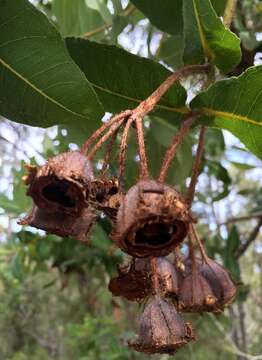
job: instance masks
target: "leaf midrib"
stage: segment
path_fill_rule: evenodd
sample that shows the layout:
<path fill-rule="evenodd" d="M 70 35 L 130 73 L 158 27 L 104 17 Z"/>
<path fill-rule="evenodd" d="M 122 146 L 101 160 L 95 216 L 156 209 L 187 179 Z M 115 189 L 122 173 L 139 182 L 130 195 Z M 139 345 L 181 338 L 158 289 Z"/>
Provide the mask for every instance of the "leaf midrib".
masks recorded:
<path fill-rule="evenodd" d="M 139 99 L 135 98 L 125 95 L 119 93 L 108 89 L 98 85 L 89 81 L 90 84 L 95 88 L 99 90 L 107 93 L 114 96 L 130 101 L 135 102 L 138 104 L 139 104 L 146 99 Z M 189 112 L 188 108 L 184 106 L 180 107 L 171 107 L 166 105 L 158 104 L 157 104 L 155 108 L 162 110 L 166 110 L 172 112 L 180 113 L 181 114 L 185 114 Z"/>
<path fill-rule="evenodd" d="M 38 88 L 26 78 L 18 72 L 11 66 L 7 63 L 1 58 L 0 59 L 0 63 L 7 69 L 24 82 L 28 85 L 35 91 L 48 100 L 53 103 L 67 112 L 72 113 L 70 114 L 75 115 L 85 119 L 89 119 L 84 115 L 73 111 L 62 104 L 48 95 L 43 91 Z"/>
<path fill-rule="evenodd" d="M 243 115 L 231 113 L 229 112 L 211 109 L 211 108 L 204 107 L 199 110 L 204 114 L 210 116 L 217 116 L 225 118 L 227 118 L 238 121 L 242 121 L 246 123 L 262 127 L 262 121 L 260 122 Z"/>

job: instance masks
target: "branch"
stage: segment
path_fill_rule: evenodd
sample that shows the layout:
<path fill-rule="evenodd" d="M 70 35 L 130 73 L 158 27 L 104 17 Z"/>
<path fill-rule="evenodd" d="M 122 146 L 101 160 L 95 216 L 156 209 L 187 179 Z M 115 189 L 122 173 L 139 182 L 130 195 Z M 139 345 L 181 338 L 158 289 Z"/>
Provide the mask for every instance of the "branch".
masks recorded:
<path fill-rule="evenodd" d="M 195 189 L 200 169 L 201 161 L 204 149 L 204 141 L 206 129 L 206 127 L 202 126 L 201 129 L 198 144 L 193 170 L 189 187 L 188 189 L 186 198 L 189 205 L 191 207 L 194 197 L 195 193 Z"/>
<path fill-rule="evenodd" d="M 195 113 L 189 113 L 191 114 L 187 115 L 182 124 L 179 130 L 176 134 L 174 138 L 166 152 L 162 165 L 160 172 L 159 179 L 160 182 L 164 182 L 168 172 L 169 168 L 179 146 L 182 142 L 184 138 L 188 133 L 196 119 L 199 115 Z"/>
<path fill-rule="evenodd" d="M 235 255 L 235 258 L 238 259 L 243 255 L 248 248 L 256 239 L 260 231 L 260 229 L 262 225 L 262 217 L 260 217 L 257 224 L 253 230 L 252 231 L 247 241 L 240 246 Z"/>
<path fill-rule="evenodd" d="M 239 217 L 235 218 L 231 218 L 229 219 L 225 222 L 219 224 L 220 226 L 222 225 L 226 225 L 232 223 L 244 221 L 247 221 L 251 219 L 258 218 L 262 217 L 262 213 L 260 212 L 256 213 L 254 213 L 252 214 Z"/>

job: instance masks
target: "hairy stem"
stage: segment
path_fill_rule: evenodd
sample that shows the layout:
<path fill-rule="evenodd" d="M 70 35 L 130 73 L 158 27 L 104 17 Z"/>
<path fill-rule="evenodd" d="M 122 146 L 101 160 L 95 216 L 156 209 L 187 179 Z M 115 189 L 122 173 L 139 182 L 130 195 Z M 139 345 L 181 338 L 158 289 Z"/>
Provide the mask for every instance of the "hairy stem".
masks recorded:
<path fill-rule="evenodd" d="M 200 169 L 201 161 L 203 153 L 204 147 L 204 141 L 206 130 L 207 129 L 203 126 L 202 125 L 200 132 L 197 150 L 192 173 L 190 184 L 188 189 L 186 198 L 189 205 L 191 207 L 194 197 L 195 193 L 195 189 Z"/>
<path fill-rule="evenodd" d="M 207 73 L 210 69 L 210 64 L 205 64 L 203 65 L 192 65 L 186 66 L 177 71 L 169 76 L 147 99 L 141 102 L 137 108 L 133 110 L 133 118 L 143 118 L 147 114 L 153 110 L 156 105 L 160 100 L 164 94 L 168 91 L 173 84 L 178 81 L 182 78 L 190 75 L 194 73 L 202 73 L 200 72 Z"/>
<path fill-rule="evenodd" d="M 108 131 L 103 135 L 90 152 L 87 157 L 88 157 L 89 160 L 92 160 L 97 152 L 100 148 L 110 137 L 114 135 L 117 130 L 118 132 L 118 130 L 125 120 L 126 119 L 122 117 L 121 119 L 116 122 L 112 124 Z"/>
<path fill-rule="evenodd" d="M 82 146 L 81 148 L 81 152 L 84 154 L 86 154 L 89 148 L 96 139 L 101 136 L 102 133 L 112 125 L 116 122 L 117 122 L 130 115 L 132 111 L 130 110 L 126 110 L 112 117 L 105 123 L 92 134 L 85 142 Z"/>
<path fill-rule="evenodd" d="M 184 138 L 188 133 L 191 127 L 195 121 L 198 116 L 198 114 L 189 113 L 191 114 L 187 115 L 182 124 L 179 130 L 176 134 L 174 138 L 166 152 L 162 165 L 162 167 L 160 171 L 159 180 L 160 182 L 164 182 L 168 172 L 169 168 L 179 146 L 182 142 Z"/>
<path fill-rule="evenodd" d="M 138 147 L 140 162 L 140 178 L 144 179 L 145 178 L 149 178 L 148 164 L 147 159 L 145 146 L 144 137 L 143 127 L 142 118 L 137 118 L 135 121 L 136 125 L 136 129 L 137 137 Z"/>
<path fill-rule="evenodd" d="M 121 142 L 119 154 L 119 179 L 120 183 L 122 183 L 125 167 L 125 161 L 126 153 L 128 138 L 130 127 L 133 121 L 134 120 L 130 117 L 127 122 L 123 132 Z"/>

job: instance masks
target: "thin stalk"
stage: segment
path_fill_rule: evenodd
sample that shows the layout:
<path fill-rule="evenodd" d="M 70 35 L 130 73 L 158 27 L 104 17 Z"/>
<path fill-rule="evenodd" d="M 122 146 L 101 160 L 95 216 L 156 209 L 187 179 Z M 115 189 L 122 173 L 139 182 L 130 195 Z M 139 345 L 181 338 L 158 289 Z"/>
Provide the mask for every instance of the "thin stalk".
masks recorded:
<path fill-rule="evenodd" d="M 190 224 L 190 228 L 189 232 L 191 233 L 194 238 L 198 246 L 202 257 L 205 262 L 208 263 L 209 261 L 209 259 L 206 253 L 203 245 L 201 241 L 193 224 Z"/>
<path fill-rule="evenodd" d="M 108 131 L 103 135 L 90 152 L 87 157 L 88 157 L 89 160 L 92 160 L 97 152 L 104 143 L 112 136 L 113 136 L 116 131 L 118 131 L 118 130 L 125 120 L 125 118 L 123 118 L 116 122 L 117 123 L 112 124 Z"/>
<path fill-rule="evenodd" d="M 92 134 L 85 142 L 82 146 L 81 148 L 81 152 L 84 154 L 86 154 L 89 148 L 96 139 L 101 136 L 101 134 L 113 124 L 116 122 L 120 121 L 121 119 L 126 117 L 130 115 L 132 111 L 130 110 L 126 110 L 112 117 L 105 123 Z"/>
<path fill-rule="evenodd" d="M 204 147 L 204 142 L 206 130 L 206 126 L 202 126 L 200 132 L 197 150 L 195 159 L 190 183 L 187 193 L 186 198 L 189 205 L 191 207 L 194 198 L 196 185 L 198 177 L 200 170 L 201 161 L 203 153 Z"/>
<path fill-rule="evenodd" d="M 160 172 L 159 179 L 160 182 L 164 182 L 168 172 L 169 168 L 179 146 L 182 142 L 184 138 L 188 133 L 191 127 L 195 121 L 198 115 L 198 114 L 189 113 L 191 114 L 187 115 L 182 124 L 179 130 L 176 134 L 174 138 L 166 152 L 162 165 Z"/>
<path fill-rule="evenodd" d="M 119 128 L 118 128 L 112 136 L 111 140 L 110 140 L 105 149 L 105 152 L 103 164 L 101 171 L 102 177 L 106 175 L 105 174 L 108 168 L 109 163 L 112 153 L 114 145 L 116 141 L 117 136 Z"/>
<path fill-rule="evenodd" d="M 156 105 L 161 99 L 163 95 L 167 92 L 174 83 L 180 80 L 184 77 L 188 76 L 194 73 L 201 73 L 201 72 L 205 73 L 209 72 L 210 68 L 211 68 L 209 64 L 202 65 L 189 65 L 182 68 L 169 76 L 146 100 L 143 100 L 137 108 L 133 110 L 133 118 L 144 118 L 144 116 L 153 110 Z"/>
<path fill-rule="evenodd" d="M 140 162 L 140 178 L 144 179 L 145 178 L 149 178 L 148 162 L 147 160 L 145 144 L 144 140 L 144 136 L 143 127 L 142 118 L 137 118 L 135 121 L 136 125 L 136 129 L 137 137 L 138 147 Z"/>
<path fill-rule="evenodd" d="M 128 138 L 130 127 L 133 121 L 134 120 L 130 117 L 127 122 L 122 135 L 121 143 L 119 153 L 119 179 L 121 184 L 123 177 L 125 169 L 125 161 L 126 153 Z"/>

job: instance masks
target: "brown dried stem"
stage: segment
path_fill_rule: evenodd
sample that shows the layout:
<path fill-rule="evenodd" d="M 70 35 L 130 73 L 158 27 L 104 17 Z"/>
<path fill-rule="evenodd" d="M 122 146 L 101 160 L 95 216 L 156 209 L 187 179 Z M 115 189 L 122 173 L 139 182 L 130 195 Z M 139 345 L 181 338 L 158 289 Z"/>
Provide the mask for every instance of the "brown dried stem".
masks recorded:
<path fill-rule="evenodd" d="M 190 75 L 194 73 L 198 73 L 202 72 L 207 73 L 210 69 L 210 64 L 205 64 L 203 65 L 192 65 L 186 66 L 177 71 L 169 76 L 147 99 L 141 102 L 137 108 L 133 110 L 132 117 L 135 118 L 144 118 L 144 116 L 153 110 L 156 105 L 161 99 L 163 95 L 167 92 L 174 83 L 178 81 L 182 78 Z"/>
<path fill-rule="evenodd" d="M 122 180 L 125 168 L 125 161 L 126 151 L 127 147 L 128 135 L 130 128 L 131 125 L 133 121 L 134 120 L 130 117 L 127 122 L 123 132 L 122 137 L 119 154 L 119 174 L 120 184 Z"/>
<path fill-rule="evenodd" d="M 191 114 L 187 115 L 182 124 L 179 131 L 176 134 L 172 142 L 167 150 L 163 161 L 161 170 L 160 171 L 159 180 L 160 182 L 164 182 L 168 172 L 169 168 L 174 157 L 176 153 L 178 147 L 182 142 L 184 138 L 187 134 L 198 116 L 198 114 L 194 113 L 189 113 Z"/>
<path fill-rule="evenodd" d="M 145 146 L 144 137 L 143 127 L 142 118 L 138 118 L 135 120 L 136 124 L 136 129 L 137 137 L 138 147 L 140 162 L 140 178 L 145 179 L 145 178 L 149 178 L 148 164 L 147 159 Z"/>
<path fill-rule="evenodd" d="M 209 262 L 209 260 L 204 247 L 193 224 L 190 224 L 189 234 L 192 235 L 196 242 L 198 246 L 203 259 L 207 264 Z"/>
<path fill-rule="evenodd" d="M 123 117 L 119 120 L 118 118 L 118 121 L 112 124 L 108 131 L 103 135 L 90 152 L 87 157 L 91 161 L 94 157 L 97 152 L 100 148 L 110 137 L 114 135 L 117 130 L 118 132 L 118 130 L 125 120 L 125 117 Z"/>
<path fill-rule="evenodd" d="M 130 115 L 132 111 L 130 110 L 126 110 L 112 117 L 105 123 L 92 134 L 85 142 L 82 146 L 81 151 L 84 154 L 86 154 L 89 148 L 96 139 L 101 136 L 102 133 L 112 125 L 117 122 Z"/>
<path fill-rule="evenodd" d="M 105 174 L 108 168 L 109 163 L 112 153 L 114 145 L 116 141 L 117 136 L 119 129 L 119 127 L 112 136 L 111 140 L 110 140 L 105 149 L 105 152 L 103 164 L 101 171 L 102 177 L 106 175 Z"/>
<path fill-rule="evenodd" d="M 190 184 L 187 193 L 186 198 L 189 205 L 191 207 L 194 197 L 195 193 L 195 189 L 200 169 L 201 161 L 203 153 L 204 147 L 204 140 L 206 131 L 206 127 L 202 125 L 200 132 L 197 150 L 192 173 Z"/>

